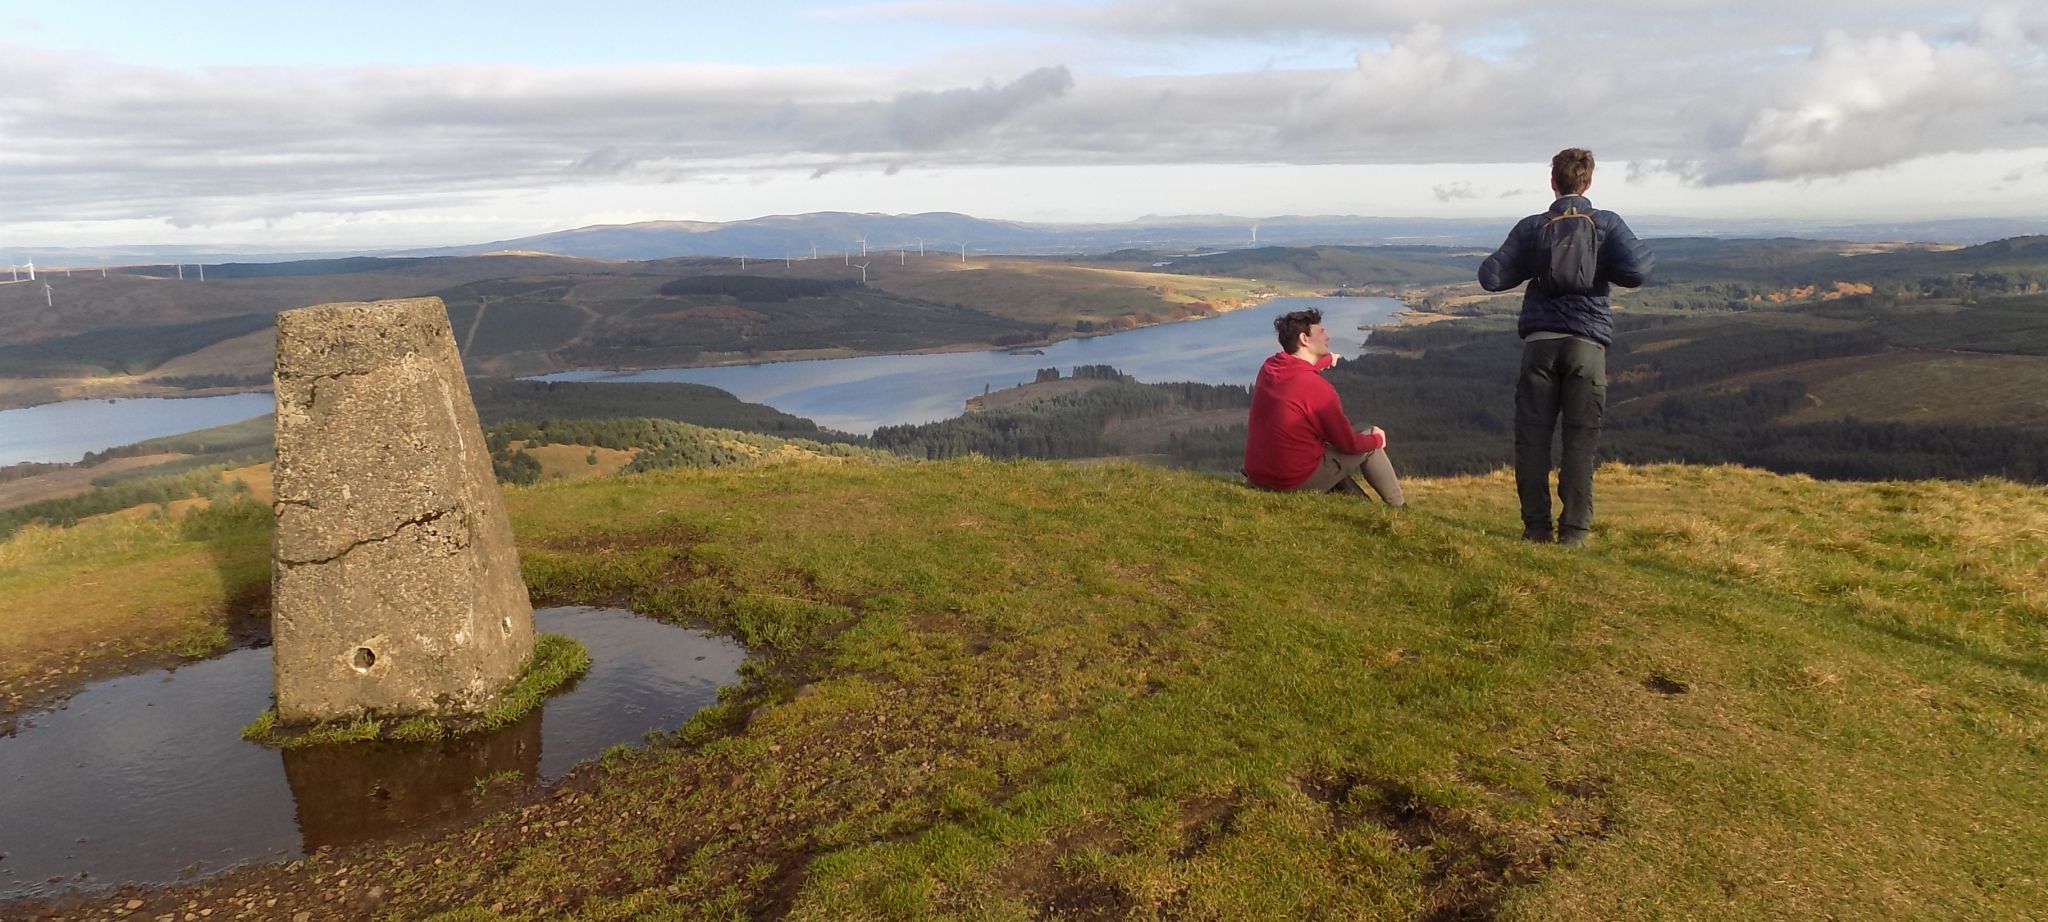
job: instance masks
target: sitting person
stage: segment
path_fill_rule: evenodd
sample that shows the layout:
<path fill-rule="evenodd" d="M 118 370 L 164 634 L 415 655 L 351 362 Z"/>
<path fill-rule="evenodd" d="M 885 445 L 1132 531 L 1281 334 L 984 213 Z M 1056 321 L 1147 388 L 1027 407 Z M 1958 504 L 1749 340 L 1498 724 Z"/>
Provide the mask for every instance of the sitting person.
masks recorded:
<path fill-rule="evenodd" d="M 1335 390 L 1319 373 L 1335 364 L 1320 310 L 1310 309 L 1282 315 L 1273 321 L 1282 350 L 1262 365 L 1253 388 L 1243 471 L 1250 483 L 1274 491 L 1348 492 L 1366 496 L 1353 477 L 1362 472 L 1369 486 L 1391 507 L 1405 504 L 1398 478 L 1385 450 L 1386 435 L 1379 427 L 1357 432 L 1344 413 Z"/>

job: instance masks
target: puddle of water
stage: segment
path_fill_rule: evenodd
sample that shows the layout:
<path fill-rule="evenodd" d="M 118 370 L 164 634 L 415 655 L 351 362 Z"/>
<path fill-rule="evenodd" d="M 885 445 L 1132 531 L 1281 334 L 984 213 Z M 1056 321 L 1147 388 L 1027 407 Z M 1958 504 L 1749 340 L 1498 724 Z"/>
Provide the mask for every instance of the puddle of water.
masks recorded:
<path fill-rule="evenodd" d="M 253 861 L 291 860 L 326 846 L 346 845 L 459 821 L 501 805 L 529 783 L 553 781 L 616 742 L 638 742 L 647 731 L 672 729 L 715 700 L 718 686 L 735 683 L 745 650 L 730 640 L 609 609 L 563 608 L 536 611 L 536 627 L 582 641 L 594 660 L 589 672 L 524 720 L 489 735 L 433 744 L 377 744 L 278 751 L 242 741 L 238 729 L 271 704 L 271 650 L 245 649 L 180 669 L 112 679 L 88 686 L 58 710 L 26 716 L 13 737 L 0 737 L 0 901 L 129 882 L 164 883 Z M 499 778 L 480 796 L 478 779 Z"/>

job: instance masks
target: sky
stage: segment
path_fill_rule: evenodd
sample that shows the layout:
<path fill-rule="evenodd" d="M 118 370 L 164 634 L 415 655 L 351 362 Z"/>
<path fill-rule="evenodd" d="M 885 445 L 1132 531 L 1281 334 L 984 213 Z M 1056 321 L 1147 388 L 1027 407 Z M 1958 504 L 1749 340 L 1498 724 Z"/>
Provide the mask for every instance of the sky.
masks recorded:
<path fill-rule="evenodd" d="M 1627 214 L 1842 222 L 2048 216 L 2048 5 L 1914 0 L 1584 0 L 1568 5 L 1501 0 L 967 0 L 535 3 L 426 0 L 332 4 L 0 1 L 0 248 L 162 244 L 302 251 L 476 243 L 589 225 L 656 220 L 726 221 L 807 211 L 960 212 L 991 219 L 1098 223 L 1172 214 L 1513 218 L 1548 205 L 1547 159 L 1563 146 L 1590 147 L 1599 159 L 1592 200 Z"/>

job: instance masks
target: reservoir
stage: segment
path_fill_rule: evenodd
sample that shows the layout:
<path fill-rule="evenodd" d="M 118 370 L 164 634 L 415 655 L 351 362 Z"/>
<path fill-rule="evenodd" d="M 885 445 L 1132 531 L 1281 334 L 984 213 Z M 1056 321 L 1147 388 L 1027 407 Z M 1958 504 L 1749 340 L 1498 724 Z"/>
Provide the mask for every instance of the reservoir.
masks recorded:
<path fill-rule="evenodd" d="M 1389 298 L 1284 298 L 1211 318 L 1165 324 L 1102 336 L 1062 341 L 1039 349 L 861 357 L 844 359 L 620 372 L 566 372 L 545 376 L 546 380 L 591 381 L 673 381 L 706 384 L 838 430 L 867 434 L 878 426 L 939 421 L 960 415 L 967 398 L 1032 381 L 1039 368 L 1058 368 L 1064 376 L 1076 365 L 1111 365 L 1143 382 L 1190 381 L 1215 384 L 1250 384 L 1261 362 L 1279 349 L 1272 322 L 1277 315 L 1310 307 L 1322 309 L 1333 349 L 1346 357 L 1359 355 L 1368 332 L 1359 328 L 1388 322 L 1401 303 Z"/>
<path fill-rule="evenodd" d="M 1369 326 L 1389 322 L 1402 305 L 1390 298 L 1284 298 L 1221 315 L 1066 341 L 1034 349 L 895 355 L 728 366 L 617 371 L 572 371 L 543 376 L 546 381 L 676 381 L 709 385 L 838 430 L 867 434 L 878 426 L 938 421 L 959 415 L 967 398 L 1032 381 L 1040 368 L 1057 368 L 1065 376 L 1077 365 L 1111 365 L 1143 382 L 1190 381 L 1217 384 L 1249 384 L 1262 361 L 1279 349 L 1271 324 L 1276 315 L 1309 307 L 1322 309 L 1333 349 L 1348 357 L 1360 353 Z M 29 461 L 77 461 L 83 453 L 238 421 L 274 411 L 274 399 L 266 392 L 199 398 L 71 401 L 0 412 L 0 465 Z"/>
<path fill-rule="evenodd" d="M 74 400 L 0 412 L 0 466 L 22 462 L 72 462 L 80 460 L 84 453 L 231 423 L 271 413 L 275 405 L 273 394 L 259 392 L 188 398 L 132 398 Z"/>

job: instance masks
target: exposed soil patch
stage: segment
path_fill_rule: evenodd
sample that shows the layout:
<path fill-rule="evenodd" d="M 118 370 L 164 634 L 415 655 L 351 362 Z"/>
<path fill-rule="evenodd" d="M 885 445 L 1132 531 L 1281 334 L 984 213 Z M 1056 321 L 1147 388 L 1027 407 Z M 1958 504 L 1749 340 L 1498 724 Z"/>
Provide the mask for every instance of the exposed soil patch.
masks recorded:
<path fill-rule="evenodd" d="M 1067 831 L 1046 842 L 1023 850 L 1012 858 L 1002 871 L 1002 879 L 1010 891 L 1026 895 L 1038 906 L 1037 919 L 1119 919 L 1128 915 L 1137 903 L 1122 888 L 1079 865 L 1069 856 L 1087 849 L 1105 849 L 1115 841 L 1115 834 L 1102 826 L 1089 825 Z"/>
<path fill-rule="evenodd" d="M 1175 862 L 1190 861 L 1206 852 L 1211 845 L 1234 834 L 1242 804 L 1235 796 L 1227 798 L 1217 797 L 1199 798 L 1183 806 L 1181 825 L 1183 844 L 1171 854 Z"/>
<path fill-rule="evenodd" d="M 1606 836 L 1612 824 L 1601 801 L 1605 789 L 1591 782 L 1572 782 L 1550 785 L 1554 797 L 1542 828 L 1518 830 L 1477 811 L 1434 804 L 1403 783 L 1349 772 L 1301 780 L 1300 789 L 1326 807 L 1333 832 L 1343 832 L 1367 823 L 1387 830 L 1402 850 L 1425 852 L 1428 864 L 1421 883 L 1426 894 L 1418 918 L 1427 922 L 1494 919 L 1511 891 L 1536 883 L 1554 866 L 1570 843 L 1581 838 Z"/>
<path fill-rule="evenodd" d="M 1084 869 L 1062 870 L 1047 903 L 1042 908 L 1038 918 L 1064 920 L 1112 920 L 1127 918 L 1137 905 L 1135 899 L 1119 885 Z"/>
<path fill-rule="evenodd" d="M 1659 694 L 1667 696 L 1674 696 L 1686 694 L 1690 691 L 1690 686 L 1686 683 L 1671 678 L 1659 673 L 1654 673 L 1645 679 L 1643 683 L 1644 687 Z"/>

